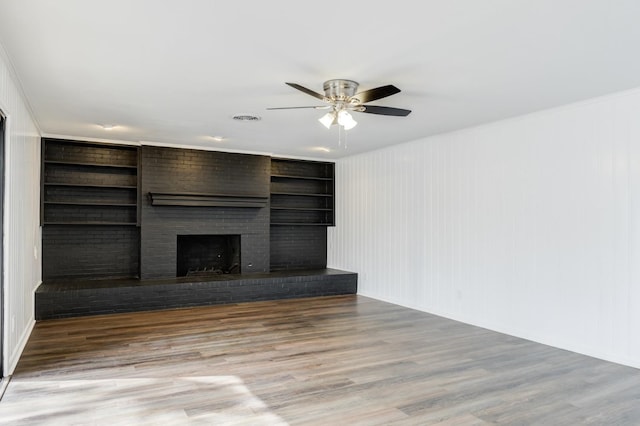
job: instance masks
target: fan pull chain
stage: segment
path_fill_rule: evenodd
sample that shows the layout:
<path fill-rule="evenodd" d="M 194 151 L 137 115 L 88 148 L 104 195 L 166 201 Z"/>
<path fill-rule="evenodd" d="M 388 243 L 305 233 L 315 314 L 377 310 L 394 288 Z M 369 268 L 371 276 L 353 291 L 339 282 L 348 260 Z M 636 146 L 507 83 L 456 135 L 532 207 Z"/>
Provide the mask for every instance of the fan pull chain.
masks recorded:
<path fill-rule="evenodd" d="M 343 126 L 339 125 L 338 125 L 338 134 L 339 138 L 338 139 L 338 143 L 339 147 L 343 145 L 345 145 L 343 147 L 346 151 L 347 147 L 347 135 L 346 130 L 344 130 Z M 343 139 L 344 136 L 344 141 Z"/>

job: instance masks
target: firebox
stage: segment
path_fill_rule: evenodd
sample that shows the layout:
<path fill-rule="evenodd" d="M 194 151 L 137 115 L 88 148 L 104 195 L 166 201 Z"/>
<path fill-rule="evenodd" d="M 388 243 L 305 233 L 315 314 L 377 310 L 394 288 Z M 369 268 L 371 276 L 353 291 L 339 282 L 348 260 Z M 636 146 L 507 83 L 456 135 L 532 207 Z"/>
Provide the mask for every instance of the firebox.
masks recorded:
<path fill-rule="evenodd" d="M 237 273 L 241 273 L 240 250 L 240 235 L 177 235 L 177 263 L 176 276 L 193 276 Z"/>

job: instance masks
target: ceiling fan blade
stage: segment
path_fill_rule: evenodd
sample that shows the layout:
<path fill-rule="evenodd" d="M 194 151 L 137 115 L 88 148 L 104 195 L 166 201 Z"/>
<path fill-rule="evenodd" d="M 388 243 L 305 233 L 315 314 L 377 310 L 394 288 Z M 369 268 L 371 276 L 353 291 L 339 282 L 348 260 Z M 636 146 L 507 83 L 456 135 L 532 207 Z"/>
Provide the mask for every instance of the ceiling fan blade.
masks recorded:
<path fill-rule="evenodd" d="M 327 109 L 331 107 L 330 105 L 324 105 L 322 106 L 306 106 L 286 107 L 275 107 L 265 108 L 268 110 L 272 110 L 293 109 Z"/>
<path fill-rule="evenodd" d="M 406 116 L 410 114 L 411 110 L 390 107 L 367 105 L 363 105 L 364 110 L 354 110 L 356 111 L 373 114 L 393 116 Z"/>
<path fill-rule="evenodd" d="M 326 100 L 325 96 L 321 94 L 295 83 L 290 83 L 288 82 L 284 84 L 286 84 L 309 95 L 310 95 L 323 101 L 327 101 Z"/>
<path fill-rule="evenodd" d="M 353 97 L 358 99 L 361 103 L 365 103 L 376 100 L 384 98 L 395 94 L 400 92 L 401 90 L 396 87 L 392 85 L 387 85 L 368 90 L 358 93 Z"/>

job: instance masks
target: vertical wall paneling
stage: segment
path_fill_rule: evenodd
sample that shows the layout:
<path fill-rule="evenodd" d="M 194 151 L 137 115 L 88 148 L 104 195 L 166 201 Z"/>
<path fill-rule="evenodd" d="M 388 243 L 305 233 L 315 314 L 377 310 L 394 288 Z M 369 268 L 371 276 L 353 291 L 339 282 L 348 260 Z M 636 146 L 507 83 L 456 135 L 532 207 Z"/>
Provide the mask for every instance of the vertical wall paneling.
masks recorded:
<path fill-rule="evenodd" d="M 640 90 L 633 90 L 453 133 L 446 134 L 342 159 L 336 163 L 336 227 L 328 229 L 328 266 L 359 272 L 359 293 L 552 345 L 640 368 L 640 202 Z"/>
<path fill-rule="evenodd" d="M 4 336 L 5 332 L 4 309 L 4 281 L 3 276 L 4 260 L 3 262 L 4 254 L 4 198 L 4 154 L 5 150 L 4 146 L 5 132 L 5 116 L 2 110 L 0 110 L 0 225 L 3 229 L 0 229 L 0 234 L 2 238 L 0 242 L 0 323 L 0 383 L 4 376 Z M 2 386 L 1 382 L 0 387 Z"/>
<path fill-rule="evenodd" d="M 0 45 L 0 107 L 7 116 L 5 148 L 4 239 L 4 323 L 6 327 L 3 344 L 4 354 L 4 374 L 11 374 L 26 343 L 34 323 L 34 291 L 41 280 L 40 256 L 41 250 L 39 221 L 40 135 L 11 71 L 4 49 Z"/>

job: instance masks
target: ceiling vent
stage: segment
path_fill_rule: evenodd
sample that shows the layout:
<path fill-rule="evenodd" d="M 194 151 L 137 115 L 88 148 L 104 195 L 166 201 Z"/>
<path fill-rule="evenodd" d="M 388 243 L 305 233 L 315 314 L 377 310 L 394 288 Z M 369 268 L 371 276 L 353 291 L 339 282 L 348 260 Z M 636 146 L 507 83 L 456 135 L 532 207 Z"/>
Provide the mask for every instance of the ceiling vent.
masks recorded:
<path fill-rule="evenodd" d="M 237 121 L 260 121 L 262 117 L 252 114 L 247 114 L 244 113 L 240 114 L 235 114 L 232 118 Z"/>

